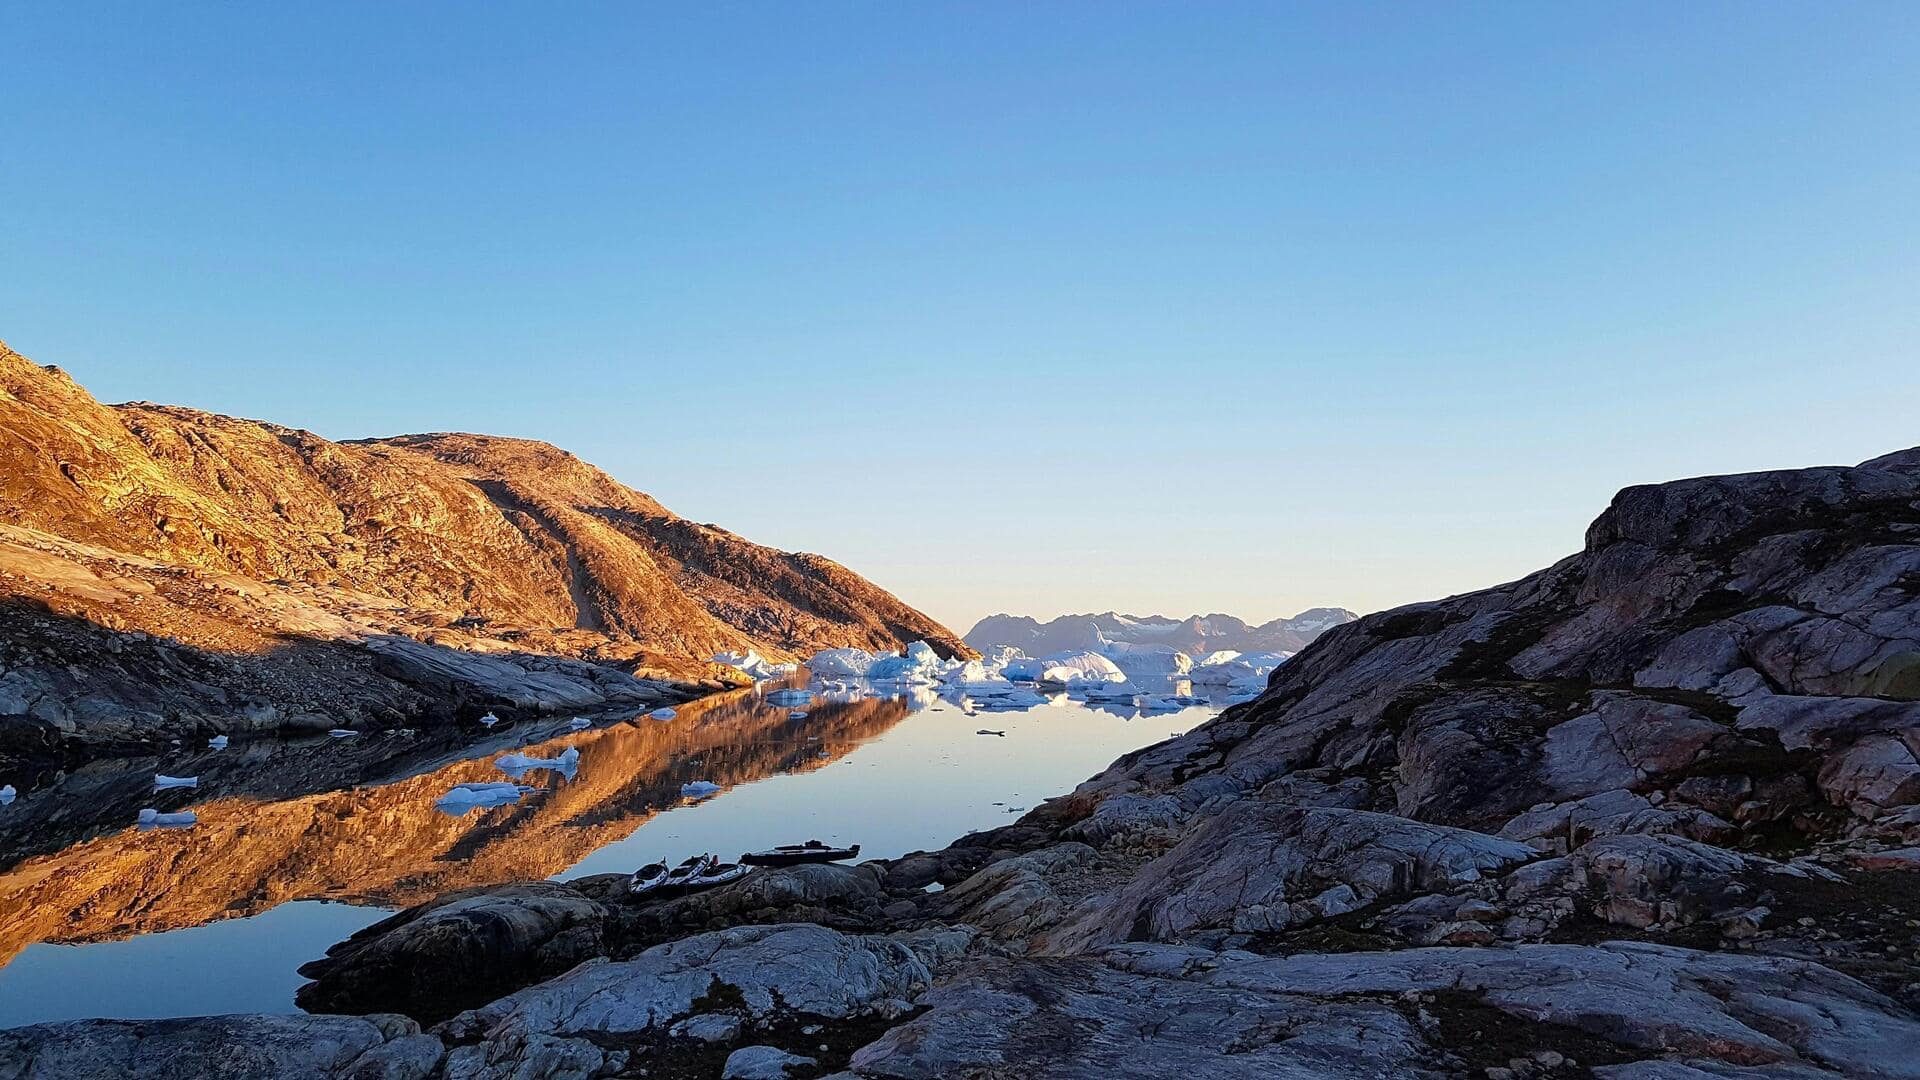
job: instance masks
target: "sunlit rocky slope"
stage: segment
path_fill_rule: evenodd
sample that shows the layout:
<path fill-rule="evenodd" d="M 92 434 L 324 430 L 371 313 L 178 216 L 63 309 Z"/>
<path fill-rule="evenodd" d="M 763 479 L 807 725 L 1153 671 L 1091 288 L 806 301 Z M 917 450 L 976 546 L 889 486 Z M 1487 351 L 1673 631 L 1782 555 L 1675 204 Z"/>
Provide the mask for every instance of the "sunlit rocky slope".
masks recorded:
<path fill-rule="evenodd" d="M 717 650 L 750 648 L 777 660 L 836 645 L 888 649 L 921 638 L 948 652 L 966 651 L 953 634 L 856 574 L 821 556 L 776 551 L 681 517 L 564 451 L 541 442 L 446 433 L 344 443 L 278 425 L 144 403 L 103 406 L 57 368 L 40 367 L 0 344 L 0 758 L 69 740 L 133 740 L 192 727 L 312 727 L 436 718 L 488 708 L 556 710 L 645 703 L 675 694 L 632 675 L 699 680 L 722 674 L 703 663 Z"/>

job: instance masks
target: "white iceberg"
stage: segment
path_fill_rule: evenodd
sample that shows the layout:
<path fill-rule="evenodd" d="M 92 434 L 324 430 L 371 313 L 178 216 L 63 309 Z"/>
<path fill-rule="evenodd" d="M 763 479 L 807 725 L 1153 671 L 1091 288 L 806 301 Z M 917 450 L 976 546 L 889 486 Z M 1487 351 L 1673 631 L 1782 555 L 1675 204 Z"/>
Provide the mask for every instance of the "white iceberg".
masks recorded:
<path fill-rule="evenodd" d="M 191 777 L 178 777 L 161 774 L 156 774 L 154 785 L 155 790 L 178 788 L 197 788 L 198 780 L 197 776 Z"/>
<path fill-rule="evenodd" d="M 1188 676 L 1195 685 L 1213 685 L 1226 686 L 1257 678 L 1262 679 L 1294 654 L 1285 652 L 1266 653 L 1241 653 L 1228 660 L 1206 663 L 1196 666 Z"/>
<path fill-rule="evenodd" d="M 138 812 L 137 823 L 141 829 L 166 828 L 184 828 L 197 823 L 197 816 L 192 811 L 183 811 L 171 813 L 162 813 L 154 808 L 145 808 Z"/>
<path fill-rule="evenodd" d="M 17 791 L 13 785 L 9 784 L 4 786 L 0 786 L 0 805 L 5 805 L 10 804 L 17 798 Z"/>
<path fill-rule="evenodd" d="M 490 728 L 501 722 L 500 718 L 491 711 L 479 718 L 479 722 L 482 726 Z"/>
<path fill-rule="evenodd" d="M 677 715 L 674 709 L 666 707 L 660 707 L 646 714 L 649 718 L 659 721 L 666 721 L 674 719 Z"/>
<path fill-rule="evenodd" d="M 457 785 L 435 801 L 435 807 L 449 814 L 463 814 L 477 808 L 488 808 L 516 802 L 531 788 L 519 784 L 507 782 L 481 782 Z"/>
<path fill-rule="evenodd" d="M 1008 679 L 1065 684 L 1075 681 L 1086 682 L 1092 681 L 1121 682 L 1126 680 L 1125 673 L 1108 658 L 1096 652 L 1079 650 L 1058 652 L 1037 659 L 1021 657 L 1011 660 L 1002 672 Z"/>
<path fill-rule="evenodd" d="M 223 750 L 227 748 L 229 744 L 228 736 L 223 734 L 212 737 L 208 740 L 208 747 L 213 750 Z"/>
<path fill-rule="evenodd" d="M 1151 679 L 1174 678 L 1183 677 L 1193 669 L 1193 661 L 1188 655 L 1168 645 L 1136 644 L 1116 642 L 1105 645 L 1105 654 L 1131 681 L 1142 682 Z"/>
<path fill-rule="evenodd" d="M 773 691 L 767 694 L 765 699 L 768 704 L 779 706 L 790 706 L 807 704 L 814 697 L 810 690 L 795 688 L 787 688 Z"/>
<path fill-rule="evenodd" d="M 823 679 L 849 678 L 856 679 L 865 677 L 875 661 L 875 657 L 864 650 L 856 648 L 836 648 L 817 653 L 806 662 L 806 666 L 815 677 Z"/>
<path fill-rule="evenodd" d="M 588 719 L 576 716 L 570 719 L 569 724 L 570 730 L 579 731 L 590 727 L 592 722 Z"/>
<path fill-rule="evenodd" d="M 698 799 L 705 798 L 721 791 L 721 786 L 709 781 L 699 780 L 688 782 L 682 785 L 681 794 L 684 798 Z"/>
<path fill-rule="evenodd" d="M 712 662 L 738 670 L 757 681 L 780 678 L 797 672 L 798 665 L 790 663 L 773 663 L 750 649 L 744 652 L 721 652 L 712 656 Z"/>

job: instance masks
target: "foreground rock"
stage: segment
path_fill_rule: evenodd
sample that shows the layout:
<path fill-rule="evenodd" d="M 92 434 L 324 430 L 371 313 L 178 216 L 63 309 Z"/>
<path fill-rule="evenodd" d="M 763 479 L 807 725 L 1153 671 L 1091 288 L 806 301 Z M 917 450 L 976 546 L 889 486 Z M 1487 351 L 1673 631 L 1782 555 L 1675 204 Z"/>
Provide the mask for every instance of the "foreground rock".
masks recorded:
<path fill-rule="evenodd" d="M 414 1023 L 401 1017 L 265 1016 L 240 1015 L 172 1020 L 96 1020 L 40 1025 L 0 1032 L 0 1076 L 8 1080 L 97 1080 L 108 1076 L 130 1080 L 179 1080 L 190 1077 L 295 1080 L 424 1080 L 437 1074 L 445 1053 L 440 1040 L 422 1034 Z"/>

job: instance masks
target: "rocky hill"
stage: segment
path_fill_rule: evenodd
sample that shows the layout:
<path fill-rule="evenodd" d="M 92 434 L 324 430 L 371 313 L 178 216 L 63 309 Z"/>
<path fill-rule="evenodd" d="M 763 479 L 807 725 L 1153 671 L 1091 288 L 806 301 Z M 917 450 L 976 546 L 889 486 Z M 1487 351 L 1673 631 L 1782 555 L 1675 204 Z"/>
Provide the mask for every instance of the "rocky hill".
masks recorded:
<path fill-rule="evenodd" d="M 1708 478 L 1624 490 L 1589 530 L 1584 551 L 1515 583 L 1373 615 L 1333 629 L 1276 672 L 1266 694 L 1174 739 L 1140 751 L 1013 824 L 893 861 L 761 871 L 735 886 L 648 904 L 625 902 L 617 877 L 516 885 L 427 903 L 356 935 L 314 966 L 303 1003 L 379 1015 L 76 1022 L 0 1033 L 0 1068 L 62 1078 L 161 1064 L 184 1074 L 218 1060 L 242 1075 L 535 1076 L 1044 1077 L 1472 1077 L 1490 1080 L 1798 1080 L 1920 1076 L 1920 473 L 1919 449 L 1859 465 Z M 522 988 L 477 1006 L 446 1000 L 465 971 L 512 972 Z M 586 938 L 603 959 L 548 977 L 540 959 Z"/>
<path fill-rule="evenodd" d="M 966 649 L 950 632 L 857 575 L 821 556 L 772 551 L 714 526 L 691 523 L 566 452 L 538 442 L 446 433 L 337 444 L 304 431 L 163 405 L 101 405 L 58 369 L 41 367 L 0 345 L 0 752 L 79 739 L 107 743 L 202 727 L 331 726 L 449 716 L 489 708 L 574 709 L 657 700 L 676 692 L 633 675 L 699 681 L 720 675 L 703 662 L 718 650 L 750 649 L 779 660 L 826 647 L 892 648 L 922 638 L 951 653 Z"/>
<path fill-rule="evenodd" d="M 1234 616 L 1213 614 L 1176 620 L 1165 616 L 1135 616 L 1115 613 L 1064 615 L 1043 623 L 1030 617 L 999 614 L 982 619 L 963 638 L 969 646 L 983 652 L 996 646 L 1013 645 L 1032 657 L 1067 650 L 1098 650 L 1109 643 L 1168 646 L 1197 658 L 1221 649 L 1242 652 L 1297 652 L 1327 630 L 1358 618 L 1353 612 L 1339 608 L 1313 608 L 1294 616 L 1252 626 Z"/>

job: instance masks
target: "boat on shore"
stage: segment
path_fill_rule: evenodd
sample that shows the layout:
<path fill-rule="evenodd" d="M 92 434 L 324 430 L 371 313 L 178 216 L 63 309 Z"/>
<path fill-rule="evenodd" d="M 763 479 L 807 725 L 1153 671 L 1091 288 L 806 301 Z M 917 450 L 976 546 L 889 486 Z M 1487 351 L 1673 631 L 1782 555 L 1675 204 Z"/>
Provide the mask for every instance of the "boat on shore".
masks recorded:
<path fill-rule="evenodd" d="M 859 854 L 860 845 L 856 844 L 845 847 L 832 846 L 817 840 L 810 840 L 802 844 L 784 845 L 761 851 L 744 853 L 738 861 L 743 864 L 761 866 L 788 866 L 815 863 L 827 863 L 853 858 Z"/>

